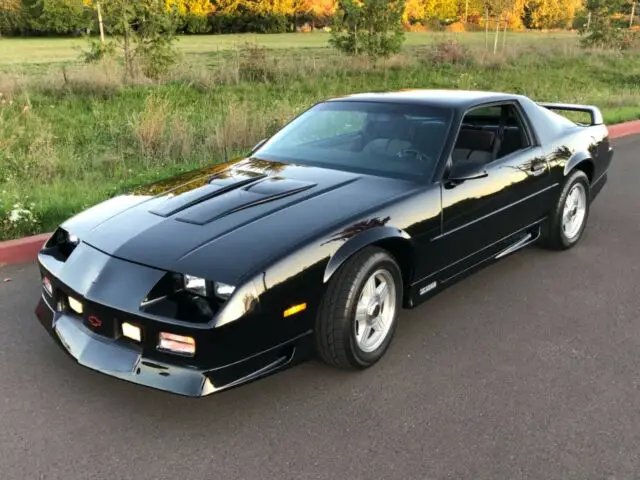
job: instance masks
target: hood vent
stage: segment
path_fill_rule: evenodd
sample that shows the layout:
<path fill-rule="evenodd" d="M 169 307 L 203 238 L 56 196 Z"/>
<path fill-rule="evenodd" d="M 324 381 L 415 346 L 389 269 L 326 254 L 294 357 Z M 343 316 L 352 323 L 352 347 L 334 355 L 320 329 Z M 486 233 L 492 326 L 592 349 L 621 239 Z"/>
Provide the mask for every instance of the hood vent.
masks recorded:
<path fill-rule="evenodd" d="M 169 217 L 203 202 L 223 194 L 245 186 L 250 185 L 266 178 L 266 175 L 232 175 L 234 176 L 223 178 L 214 178 L 211 182 L 203 186 L 189 190 L 176 196 L 170 196 L 163 202 L 151 210 L 150 213 L 164 217 Z"/>
<path fill-rule="evenodd" d="M 201 225 L 205 224 L 232 213 L 296 194 L 314 187 L 315 183 L 273 177 L 266 180 L 254 182 L 241 188 L 237 188 L 231 191 L 227 191 L 224 195 L 217 196 L 209 201 L 202 201 L 183 211 L 176 219 L 180 221 Z"/>

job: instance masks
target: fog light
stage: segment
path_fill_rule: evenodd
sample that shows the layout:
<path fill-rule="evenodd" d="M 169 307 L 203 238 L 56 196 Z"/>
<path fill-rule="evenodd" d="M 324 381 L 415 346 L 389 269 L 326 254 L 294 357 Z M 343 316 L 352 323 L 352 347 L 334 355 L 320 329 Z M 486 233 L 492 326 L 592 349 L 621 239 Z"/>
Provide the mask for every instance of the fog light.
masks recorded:
<path fill-rule="evenodd" d="M 68 302 L 70 309 L 79 315 L 83 315 L 83 306 L 81 302 L 71 297 L 68 297 Z"/>
<path fill-rule="evenodd" d="M 191 337 L 178 335 L 165 332 L 161 332 L 159 335 L 158 350 L 164 351 L 177 354 L 191 356 L 195 355 L 195 340 Z"/>
<path fill-rule="evenodd" d="M 43 276 L 42 283 L 43 287 L 50 297 L 51 296 L 53 295 L 53 288 L 51 282 L 49 278 L 45 276 L 44 278 Z"/>
<path fill-rule="evenodd" d="M 142 339 L 141 330 L 140 328 L 130 323 L 124 322 L 122 325 L 122 332 L 123 336 L 131 339 L 140 343 Z"/>

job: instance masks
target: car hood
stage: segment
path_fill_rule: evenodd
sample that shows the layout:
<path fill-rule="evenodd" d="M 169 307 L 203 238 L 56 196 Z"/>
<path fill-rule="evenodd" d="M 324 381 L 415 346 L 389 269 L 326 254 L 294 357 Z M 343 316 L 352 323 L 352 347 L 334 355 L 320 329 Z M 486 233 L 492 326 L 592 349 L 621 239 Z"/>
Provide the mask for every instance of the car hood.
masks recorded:
<path fill-rule="evenodd" d="M 63 227 L 88 244 L 112 256 L 160 269 L 194 275 L 234 284 L 245 274 L 255 273 L 272 261 L 313 238 L 328 233 L 335 227 L 364 211 L 368 211 L 416 188 L 416 184 L 405 181 L 321 168 L 249 158 L 195 171 L 139 188 L 127 194 L 113 198 L 83 212 L 65 223 Z"/>

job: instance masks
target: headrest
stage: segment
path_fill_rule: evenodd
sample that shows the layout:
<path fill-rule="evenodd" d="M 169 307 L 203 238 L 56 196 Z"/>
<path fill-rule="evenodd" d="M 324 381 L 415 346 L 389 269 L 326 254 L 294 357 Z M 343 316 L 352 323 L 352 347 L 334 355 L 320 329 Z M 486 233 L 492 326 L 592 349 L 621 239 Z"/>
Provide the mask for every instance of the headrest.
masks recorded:
<path fill-rule="evenodd" d="M 411 131 L 410 126 L 404 117 L 399 117 L 395 119 L 388 119 L 372 121 L 367 125 L 366 132 L 366 136 L 371 139 L 376 138 L 388 138 L 402 140 L 407 140 L 411 138 Z"/>
<path fill-rule="evenodd" d="M 476 150 L 491 151 L 495 137 L 495 133 L 485 130 L 481 130 L 461 129 L 455 147 L 455 148 L 462 149 Z"/>

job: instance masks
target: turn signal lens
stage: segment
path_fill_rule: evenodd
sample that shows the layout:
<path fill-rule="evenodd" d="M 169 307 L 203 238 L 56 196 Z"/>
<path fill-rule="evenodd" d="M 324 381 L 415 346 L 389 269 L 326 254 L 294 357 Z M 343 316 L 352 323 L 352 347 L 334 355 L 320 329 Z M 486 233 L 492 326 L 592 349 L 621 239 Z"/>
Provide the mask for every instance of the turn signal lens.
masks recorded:
<path fill-rule="evenodd" d="M 72 297 L 68 297 L 68 302 L 70 309 L 79 315 L 83 315 L 83 306 L 81 302 L 77 300 Z"/>
<path fill-rule="evenodd" d="M 191 337 L 178 335 L 165 332 L 160 332 L 158 346 L 157 345 L 158 350 L 181 355 L 192 356 L 195 354 L 195 340 Z"/>
<path fill-rule="evenodd" d="M 291 307 L 284 311 L 283 313 L 283 317 L 287 318 L 286 317 L 294 315 L 306 309 L 307 308 L 307 304 L 306 303 L 302 303 Z"/>
<path fill-rule="evenodd" d="M 131 339 L 140 343 L 142 339 L 141 330 L 140 328 L 130 323 L 124 322 L 122 325 L 122 332 L 123 336 Z"/>

